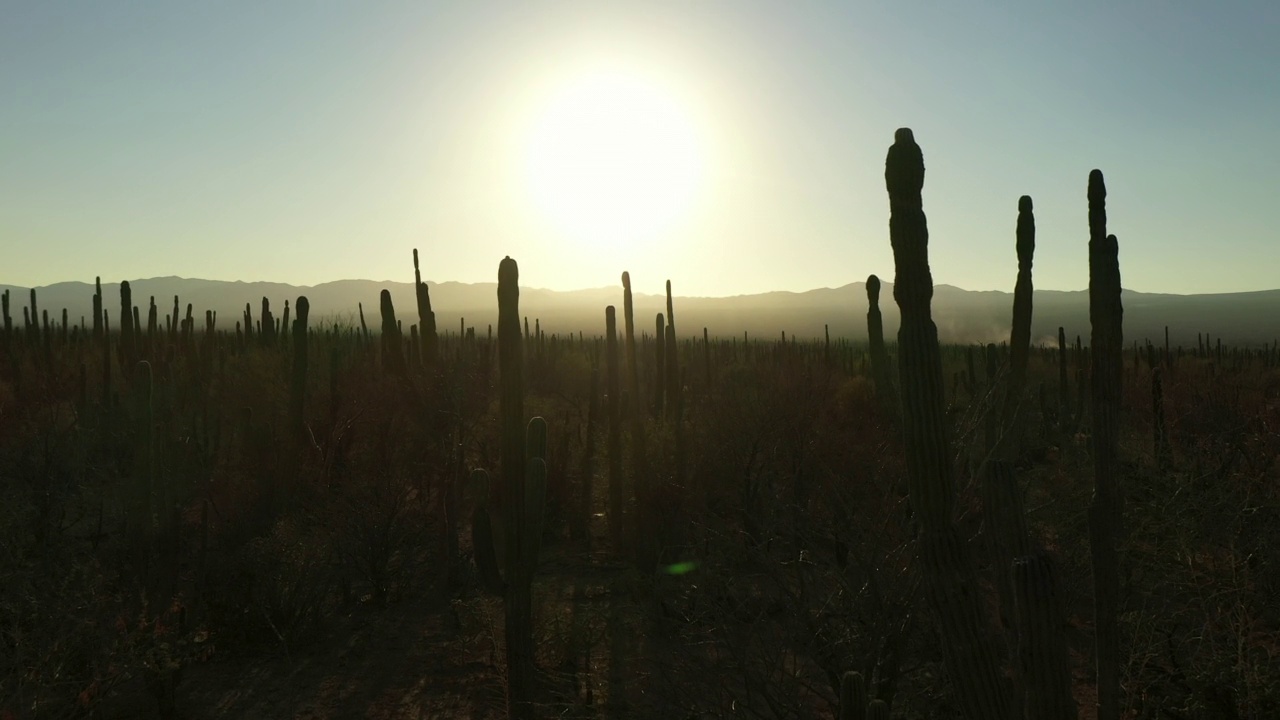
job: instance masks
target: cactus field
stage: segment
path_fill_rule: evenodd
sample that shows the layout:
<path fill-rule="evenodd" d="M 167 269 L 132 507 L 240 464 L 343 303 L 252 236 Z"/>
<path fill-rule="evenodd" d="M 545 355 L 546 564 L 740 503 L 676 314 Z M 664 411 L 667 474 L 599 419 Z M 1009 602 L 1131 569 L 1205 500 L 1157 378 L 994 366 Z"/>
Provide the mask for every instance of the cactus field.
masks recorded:
<path fill-rule="evenodd" d="M 1036 220 L 1031 196 L 1008 198 L 1007 244 L 1011 297 L 1001 343 L 940 344 L 929 250 L 953 239 L 929 234 L 925 196 L 927 154 L 905 127 L 886 149 L 889 228 L 873 230 L 892 249 L 894 267 L 848 267 L 849 278 L 867 278 L 866 339 L 704 327 L 682 310 L 669 280 L 619 269 L 615 298 L 598 308 L 595 325 L 581 333 L 547 332 L 547 321 L 521 310 L 520 270 L 539 258 L 496 258 L 496 326 L 437 319 L 442 290 L 421 280 L 432 261 L 430 243 L 401 250 L 417 303 L 397 306 L 389 289 L 365 299 L 349 321 L 317 316 L 307 297 L 244 298 L 243 315 L 223 318 L 182 298 L 143 297 L 125 282 L 104 296 L 100 278 L 87 319 L 6 291 L 0 332 L 0 718 L 968 718 L 969 720 L 1259 720 L 1280 717 L 1280 351 L 1126 335 L 1121 290 L 1126 266 L 1145 262 L 1107 229 L 1107 188 L 1100 170 L 1079 178 L 1072 252 L 1089 268 L 1089 322 L 1039 342 L 1032 330 Z M 666 293 L 662 312 L 638 309 L 632 292 Z"/>

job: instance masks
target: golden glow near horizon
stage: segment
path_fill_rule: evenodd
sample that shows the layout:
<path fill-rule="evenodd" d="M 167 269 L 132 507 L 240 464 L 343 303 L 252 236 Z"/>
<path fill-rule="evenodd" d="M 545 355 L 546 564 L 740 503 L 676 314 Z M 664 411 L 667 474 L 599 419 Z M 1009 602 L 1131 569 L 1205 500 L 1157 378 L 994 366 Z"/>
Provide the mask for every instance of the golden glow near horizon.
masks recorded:
<path fill-rule="evenodd" d="M 631 243 L 654 241 L 687 217 L 703 186 L 708 152 L 691 110 L 675 90 L 653 76 L 619 64 L 600 64 L 571 74 L 540 99 L 524 142 L 525 188 L 536 210 L 569 240 L 591 250 L 617 250 Z"/>

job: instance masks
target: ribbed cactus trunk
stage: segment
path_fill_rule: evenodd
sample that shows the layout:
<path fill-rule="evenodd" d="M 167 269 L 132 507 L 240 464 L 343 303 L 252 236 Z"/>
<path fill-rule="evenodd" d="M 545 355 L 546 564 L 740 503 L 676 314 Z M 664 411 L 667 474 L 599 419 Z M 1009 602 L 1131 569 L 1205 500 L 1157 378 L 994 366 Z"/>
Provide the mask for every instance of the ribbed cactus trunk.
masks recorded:
<path fill-rule="evenodd" d="M 623 484 L 620 402 L 620 362 L 618 349 L 615 306 L 606 306 L 606 410 L 608 421 L 608 439 L 607 443 L 609 495 L 608 526 L 615 553 L 620 550 L 625 534 L 624 528 L 625 496 Z"/>
<path fill-rule="evenodd" d="M 1030 552 L 1030 543 L 1023 504 L 1012 462 L 998 459 L 986 463 L 981 487 L 984 523 L 987 536 L 987 545 L 995 569 L 1002 625 L 1012 633 L 1016 629 L 1012 571 L 1013 560 Z"/>
<path fill-rule="evenodd" d="M 93 298 L 92 308 L 93 312 L 93 336 L 95 341 L 102 342 L 104 330 L 103 321 L 103 312 L 104 308 L 100 277 L 95 277 L 95 292 Z"/>
<path fill-rule="evenodd" d="M 120 285 L 120 299 L 121 309 L 119 317 L 120 327 L 120 336 L 119 347 L 121 367 L 125 368 L 132 367 L 134 358 L 133 351 L 133 330 L 134 326 L 133 319 L 133 308 L 131 298 L 131 289 L 128 281 L 123 281 Z M 32 301 L 34 310 L 34 294 Z"/>
<path fill-rule="evenodd" d="M 520 561 L 531 538 L 526 538 L 523 520 L 526 511 L 525 482 L 524 372 L 519 307 L 518 265 L 514 260 L 507 256 L 500 264 L 498 285 L 501 442 L 500 451 L 501 473 L 501 501 L 504 513 L 506 570 L 504 594 L 506 655 L 508 680 L 508 717 L 531 720 L 534 716 L 532 703 L 535 677 L 531 593 L 532 569 Z"/>
<path fill-rule="evenodd" d="M 1079 716 L 1071 686 L 1071 670 L 1065 633 L 1066 613 L 1058 580 L 1052 566 L 1046 558 L 1038 555 L 1019 557 L 1012 565 L 1012 571 L 1018 628 L 1018 658 L 1023 700 L 1023 717 L 1027 720 L 1074 720 Z"/>
<path fill-rule="evenodd" d="M 381 361 L 383 370 L 392 374 L 401 375 L 405 374 L 406 369 L 402 346 L 402 337 L 400 328 L 395 316 L 395 312 L 389 290 L 383 289 L 380 294 L 381 332 Z"/>
<path fill-rule="evenodd" d="M 899 361 L 910 500 L 919 527 L 918 548 L 928 602 L 939 620 L 946 668 L 953 681 L 961 710 L 971 720 L 1010 720 L 1013 716 L 1010 687 L 1001 670 L 997 650 L 991 641 L 992 629 L 985 616 L 977 575 L 968 550 L 953 521 L 954 489 L 944 407 L 944 389 L 936 327 L 931 318 L 932 279 L 928 263 L 928 232 L 921 196 L 924 177 L 923 157 L 910 129 L 898 129 L 886 160 L 886 184 L 890 200 L 890 233 L 896 268 L 894 296 L 900 308 Z"/>
<path fill-rule="evenodd" d="M 290 422 L 293 430 L 299 437 L 303 437 L 306 429 L 305 422 L 305 412 L 308 369 L 309 365 L 308 346 L 308 332 L 309 300 L 304 296 L 299 296 L 295 303 L 296 318 L 291 329 L 292 342 L 293 346 L 290 403 Z"/>
<path fill-rule="evenodd" d="M 423 363 L 429 366 L 436 364 L 438 353 L 438 339 L 435 315 L 431 306 L 428 285 L 421 280 L 418 251 L 415 247 L 413 251 L 413 258 L 415 281 L 415 293 L 419 318 L 419 330 Z"/>
<path fill-rule="evenodd" d="M 624 294 L 625 346 L 626 351 L 628 388 L 629 400 L 626 411 L 630 423 L 631 437 L 631 453 L 633 465 L 633 481 L 632 486 L 637 500 L 646 497 L 648 486 L 648 458 L 646 446 L 645 427 L 641 411 L 639 373 L 636 342 L 634 331 L 634 314 L 632 288 L 629 273 L 624 271 L 622 275 Z M 639 540 L 638 534 L 644 532 L 647 520 L 643 513 L 645 509 L 642 503 L 637 503 L 637 514 L 635 526 L 630 530 L 636 535 L 635 540 Z"/>
<path fill-rule="evenodd" d="M 865 720 L 868 701 L 864 678 L 859 672 L 847 671 L 840 678 L 838 706 L 837 716 L 838 720 Z"/>
<path fill-rule="evenodd" d="M 1089 510 L 1090 539 L 1095 585 L 1095 614 L 1098 720 L 1118 720 L 1120 713 L 1120 655 L 1118 625 L 1119 586 L 1118 547 L 1123 513 L 1122 497 L 1119 491 L 1116 452 L 1123 359 L 1121 284 L 1116 237 L 1106 233 L 1105 183 L 1100 170 L 1090 172 L 1088 188 L 1090 238 L 1089 242 L 1091 349 L 1092 451 L 1094 464 L 1095 490 Z"/>
<path fill-rule="evenodd" d="M 664 408 L 664 397 L 666 388 L 665 377 L 666 353 L 666 328 L 663 313 L 657 313 L 655 320 L 655 376 L 653 410 L 655 420 L 662 420 Z"/>
<path fill-rule="evenodd" d="M 879 306 L 881 283 L 878 277 L 873 274 L 868 277 L 865 285 L 868 301 L 867 319 L 869 346 L 873 378 L 878 396 L 885 405 L 894 409 L 897 405 L 897 398 L 890 371 L 890 363 L 884 340 L 882 315 Z"/>
<path fill-rule="evenodd" d="M 680 396 L 682 391 L 681 375 L 679 365 L 678 348 L 674 318 L 674 312 L 671 282 L 666 280 L 666 339 L 665 348 L 666 414 L 670 419 L 677 419 L 678 412 L 682 405 Z"/>
<path fill-rule="evenodd" d="M 1003 413 L 1003 426 L 1001 456 L 1011 459 L 1015 458 L 1019 448 L 1024 389 L 1026 384 L 1026 372 L 1030 351 L 1033 302 L 1032 264 L 1035 247 L 1035 226 L 1032 198 L 1024 195 L 1019 199 L 1016 232 L 1016 251 L 1018 262 L 1018 272 L 1015 286 L 1012 324 L 1010 338 L 1010 367 Z"/>

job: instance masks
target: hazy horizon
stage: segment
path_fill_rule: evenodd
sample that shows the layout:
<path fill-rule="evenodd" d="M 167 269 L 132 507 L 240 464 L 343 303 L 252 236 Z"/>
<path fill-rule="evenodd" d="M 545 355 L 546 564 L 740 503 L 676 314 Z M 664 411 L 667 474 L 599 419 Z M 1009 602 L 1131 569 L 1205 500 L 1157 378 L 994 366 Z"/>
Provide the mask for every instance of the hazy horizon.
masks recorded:
<path fill-rule="evenodd" d="M 912 127 L 924 153 L 933 281 L 970 290 L 1011 290 L 1015 276 L 1014 233 L 1018 196 L 1032 195 L 1037 216 L 1036 286 L 1071 291 L 1087 287 L 1086 180 L 1092 167 L 1107 174 L 1109 227 L 1119 238 L 1123 285 L 1136 291 L 1181 294 L 1245 292 L 1278 288 L 1280 208 L 1269 197 L 1280 171 L 1280 146 L 1273 134 L 1280 94 L 1266 91 L 1280 56 L 1270 31 L 1280 25 L 1280 6 L 1171 4 L 1157 12 L 1096 2 L 1009 10 L 989 3 L 942 7 L 915 2 L 849 7 L 832 3 L 785 7 L 763 2 L 466 4 L 435 6 L 406 2 L 320 6 L 297 2 L 186 7 L 146 0 L 126 5 L 19 4 L 0 28 L 0 234 L 8 242 L 0 282 L 29 288 L 61 281 L 169 276 L 310 286 L 343 278 L 412 278 L 409 248 L 420 248 L 424 279 L 492 283 L 503 255 L 520 261 L 522 285 L 558 290 L 612 287 L 625 269 L 646 289 L 670 278 L 678 296 L 711 297 L 840 287 L 875 275 L 894 277 L 882 167 L 896 127 Z"/>

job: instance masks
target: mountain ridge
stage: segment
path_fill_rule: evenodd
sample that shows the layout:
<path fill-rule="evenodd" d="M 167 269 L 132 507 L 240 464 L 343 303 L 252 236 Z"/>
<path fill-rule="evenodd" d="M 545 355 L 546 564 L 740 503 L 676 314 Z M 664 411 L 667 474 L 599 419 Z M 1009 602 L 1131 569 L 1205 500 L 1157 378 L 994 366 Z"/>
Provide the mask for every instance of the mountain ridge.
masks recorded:
<path fill-rule="evenodd" d="M 178 296 L 182 316 L 189 302 L 201 328 L 205 310 L 217 311 L 219 329 L 233 330 L 247 305 L 256 320 L 263 296 L 269 299 L 275 317 L 280 317 L 286 300 L 292 304 L 299 295 L 307 295 L 314 323 L 356 323 L 360 305 L 366 305 L 366 323 L 377 329 L 379 292 L 388 288 L 404 329 L 418 320 L 412 282 L 342 279 L 307 286 L 265 281 L 232 281 L 166 276 L 130 280 L 133 302 L 145 317 L 150 297 L 154 296 L 161 322 L 172 310 L 174 294 Z M 704 327 L 717 337 L 750 336 L 820 338 L 828 327 L 833 337 L 865 338 L 866 283 L 858 280 L 839 287 L 794 291 L 780 290 L 721 297 L 675 296 L 677 328 L 681 336 L 700 336 Z M 1172 345 L 1196 345 L 1198 333 L 1209 333 L 1229 344 L 1254 345 L 1273 342 L 1280 333 L 1280 293 L 1280 289 L 1184 295 L 1123 290 L 1126 343 L 1149 341 L 1162 345 L 1165 325 L 1169 325 Z M 933 316 L 943 343 L 1007 341 L 1013 293 L 997 290 L 969 290 L 942 283 L 934 288 Z M 551 333 L 603 334 L 605 305 L 622 306 L 621 286 L 560 291 L 541 288 L 521 288 L 522 313 Z M 457 331 L 460 320 L 481 334 L 497 319 L 496 283 L 465 283 L 457 281 L 427 281 L 438 326 L 443 331 Z M 1057 327 L 1065 327 L 1068 337 L 1088 339 L 1088 290 L 1035 290 L 1032 334 L 1036 342 L 1056 343 Z M 93 283 L 67 281 L 36 287 L 38 309 L 50 311 L 51 320 L 59 321 L 64 307 L 75 325 L 82 316 L 90 323 Z M 664 293 L 634 293 L 638 329 L 651 332 L 656 314 L 665 311 Z M 899 316 L 892 295 L 892 283 L 883 282 L 880 302 L 887 337 L 895 334 Z M 18 324 L 31 288 L 0 284 L 11 293 L 11 313 Z M 104 305 L 113 319 L 119 312 L 119 283 L 103 283 Z"/>

